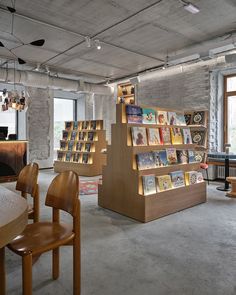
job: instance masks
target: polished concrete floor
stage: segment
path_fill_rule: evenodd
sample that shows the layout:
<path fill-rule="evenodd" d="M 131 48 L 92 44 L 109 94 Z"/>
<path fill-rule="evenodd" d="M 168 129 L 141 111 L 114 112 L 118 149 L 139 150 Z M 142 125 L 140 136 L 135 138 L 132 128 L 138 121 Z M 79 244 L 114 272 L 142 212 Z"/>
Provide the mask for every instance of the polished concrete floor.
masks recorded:
<path fill-rule="evenodd" d="M 208 188 L 208 202 L 146 224 L 139 223 L 116 213 L 97 207 L 97 195 L 81 196 L 82 208 L 81 222 L 82 226 L 82 295 L 209 295 L 236 295 L 236 201 L 225 197 L 224 193 L 216 190 L 216 184 L 212 183 Z M 72 247 L 62 247 L 61 252 L 61 274 L 57 281 L 51 280 L 51 253 L 43 254 L 33 268 L 33 295 L 48 295 L 52 294 L 61 295 L 73 294 L 72 289 Z M 7 250 L 6 261 L 7 275 L 7 295 L 21 294 L 21 259 Z M 39 182 L 41 193 L 42 206 L 41 211 L 41 219 L 46 219 L 52 211 L 43 205 L 46 190 L 54 175 L 52 171 L 42 171 L 40 175 Z M 14 189 L 14 183 L 5 184 L 9 189 Z M 68 219 L 64 214 L 62 219 Z"/>

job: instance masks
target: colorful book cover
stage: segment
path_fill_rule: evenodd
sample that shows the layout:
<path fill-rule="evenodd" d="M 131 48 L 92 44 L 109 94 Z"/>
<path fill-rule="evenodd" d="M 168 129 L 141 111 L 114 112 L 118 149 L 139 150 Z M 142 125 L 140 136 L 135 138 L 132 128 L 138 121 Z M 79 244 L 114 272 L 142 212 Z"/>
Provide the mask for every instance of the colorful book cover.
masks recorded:
<path fill-rule="evenodd" d="M 176 151 L 177 155 L 177 160 L 179 164 L 187 164 L 188 162 L 188 154 L 187 150 L 178 150 Z"/>
<path fill-rule="evenodd" d="M 191 163 L 195 163 L 196 162 L 195 159 L 195 154 L 194 150 L 188 150 L 188 162 Z"/>
<path fill-rule="evenodd" d="M 60 149 L 62 150 L 66 150 L 67 148 L 67 141 L 61 140 L 60 143 Z"/>
<path fill-rule="evenodd" d="M 80 154 L 78 153 L 74 153 L 73 156 L 73 162 L 75 162 L 79 163 L 80 161 Z"/>
<path fill-rule="evenodd" d="M 177 164 L 177 158 L 176 149 L 174 148 L 167 148 L 166 150 L 167 160 L 169 165 Z"/>
<path fill-rule="evenodd" d="M 176 121 L 177 125 L 182 126 L 186 126 L 187 125 L 186 122 L 184 114 L 178 113 L 176 113 Z"/>
<path fill-rule="evenodd" d="M 186 125 L 191 125 L 192 121 L 192 113 L 188 113 L 184 114 Z"/>
<path fill-rule="evenodd" d="M 197 172 L 197 183 L 200 183 L 204 181 L 203 175 L 202 172 Z"/>
<path fill-rule="evenodd" d="M 205 125 L 205 112 L 203 111 L 196 111 L 193 113 L 192 124 L 199 125 Z"/>
<path fill-rule="evenodd" d="M 147 128 L 148 136 L 148 141 L 149 145 L 160 145 L 161 143 L 159 129 L 157 128 Z"/>
<path fill-rule="evenodd" d="M 143 118 L 142 120 L 143 124 L 156 124 L 156 114 L 155 110 L 148 108 L 142 108 L 142 118 Z"/>
<path fill-rule="evenodd" d="M 146 176 L 142 176 L 143 188 L 143 192 L 145 196 L 148 195 L 155 194 L 156 192 L 156 186 L 155 175 L 144 175 Z"/>
<path fill-rule="evenodd" d="M 153 154 L 152 152 L 149 152 L 145 153 L 140 153 L 136 155 L 136 158 L 138 170 L 142 170 L 147 169 L 156 168 L 155 160 L 154 159 Z"/>
<path fill-rule="evenodd" d="M 185 173 L 185 179 L 186 185 L 190 185 L 198 183 L 197 182 L 197 171 L 189 171 Z"/>
<path fill-rule="evenodd" d="M 65 156 L 65 161 L 71 162 L 69 161 L 71 161 L 71 157 L 72 153 L 71 152 L 67 152 Z"/>
<path fill-rule="evenodd" d="M 97 121 L 96 120 L 92 120 L 90 123 L 90 129 L 92 130 L 96 130 L 97 126 Z"/>
<path fill-rule="evenodd" d="M 83 146 L 85 145 L 81 142 L 77 142 L 76 145 L 76 151 L 83 151 Z"/>
<path fill-rule="evenodd" d="M 175 128 L 171 128 L 171 138 L 172 144 L 183 144 L 183 138 L 181 130 L 181 128 L 177 127 L 173 127 Z"/>
<path fill-rule="evenodd" d="M 172 184 L 170 175 L 164 175 L 162 176 L 157 176 L 158 190 L 158 191 L 162 192 L 160 191 L 165 191 L 171 189 L 172 189 Z"/>
<path fill-rule="evenodd" d="M 78 130 L 79 124 L 79 122 L 78 121 L 74 121 L 73 124 L 73 128 L 74 130 Z"/>
<path fill-rule="evenodd" d="M 82 162 L 83 164 L 87 164 L 89 159 L 89 154 L 84 153 L 82 156 Z"/>
<path fill-rule="evenodd" d="M 142 108 L 138 106 L 134 105 L 126 105 L 126 109 L 127 121 L 129 123 L 142 123 L 142 118 L 143 120 L 142 113 Z"/>
<path fill-rule="evenodd" d="M 74 143 L 74 140 L 70 140 L 69 142 L 68 140 L 68 151 L 73 151 L 75 141 Z"/>
<path fill-rule="evenodd" d="M 206 153 L 203 151 L 195 151 L 195 161 L 200 163 L 204 163 L 206 160 Z"/>
<path fill-rule="evenodd" d="M 161 127 L 160 130 L 160 134 L 161 144 L 168 145 L 172 144 L 171 143 L 171 139 L 170 130 L 168 127 Z"/>
<path fill-rule="evenodd" d="M 62 139 L 64 140 L 68 140 L 69 138 L 69 134 L 70 134 L 67 130 L 63 130 L 62 133 Z"/>
<path fill-rule="evenodd" d="M 177 119 L 176 112 L 168 112 L 168 119 L 169 125 L 177 125 Z"/>
<path fill-rule="evenodd" d="M 144 127 L 131 127 L 131 131 L 133 146 L 143 146 L 147 145 L 147 141 L 146 128 Z"/>
<path fill-rule="evenodd" d="M 82 124 L 82 130 L 86 130 L 89 129 L 89 121 L 83 121 Z"/>
<path fill-rule="evenodd" d="M 191 133 L 189 128 L 185 128 L 183 129 L 182 130 L 183 134 L 183 138 L 184 144 L 192 144 L 192 140 Z"/>
<path fill-rule="evenodd" d="M 73 126 L 73 122 L 71 121 L 66 121 L 65 124 L 65 130 L 71 130 Z"/>
<path fill-rule="evenodd" d="M 85 143 L 85 150 L 86 152 L 90 152 L 91 148 L 91 143 Z"/>
<path fill-rule="evenodd" d="M 78 131 L 74 130 L 71 132 L 71 138 L 69 139 L 73 140 L 76 140 L 77 132 Z"/>
<path fill-rule="evenodd" d="M 185 181 L 184 172 L 182 171 L 173 171 L 175 172 L 170 172 L 171 180 L 172 182 L 172 186 L 175 188 L 185 186 Z"/>
<path fill-rule="evenodd" d="M 160 167 L 167 166 L 168 164 L 167 156 L 166 151 L 167 150 L 161 150 L 157 152 L 159 157 L 159 165 Z M 154 153 L 156 153 L 155 150 Z M 156 156 L 157 158 L 157 155 Z"/>
<path fill-rule="evenodd" d="M 205 146 L 205 142 L 206 134 L 205 130 L 203 130 L 195 131 L 197 130 L 191 132 L 192 138 L 193 143 L 201 146 Z"/>
<path fill-rule="evenodd" d="M 92 141 L 93 141 L 95 137 L 95 133 L 93 132 L 88 132 L 88 136 L 87 140 Z"/>
<path fill-rule="evenodd" d="M 165 111 L 159 111 L 161 110 L 157 111 L 157 123 L 161 125 L 168 125 L 168 121 L 167 112 Z"/>
<path fill-rule="evenodd" d="M 64 159 L 64 153 L 59 151 L 58 150 L 57 157 L 58 162 L 59 161 L 63 161 Z"/>

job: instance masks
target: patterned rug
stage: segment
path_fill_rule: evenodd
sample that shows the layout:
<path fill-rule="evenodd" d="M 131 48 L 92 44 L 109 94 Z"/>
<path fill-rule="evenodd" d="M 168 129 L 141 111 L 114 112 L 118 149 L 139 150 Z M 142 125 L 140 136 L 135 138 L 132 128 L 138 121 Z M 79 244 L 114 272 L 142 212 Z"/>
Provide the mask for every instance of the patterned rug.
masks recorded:
<path fill-rule="evenodd" d="M 101 180 L 80 180 L 79 184 L 80 190 L 80 195 L 86 195 L 97 194 L 98 192 L 98 184 L 102 183 L 101 182 Z"/>

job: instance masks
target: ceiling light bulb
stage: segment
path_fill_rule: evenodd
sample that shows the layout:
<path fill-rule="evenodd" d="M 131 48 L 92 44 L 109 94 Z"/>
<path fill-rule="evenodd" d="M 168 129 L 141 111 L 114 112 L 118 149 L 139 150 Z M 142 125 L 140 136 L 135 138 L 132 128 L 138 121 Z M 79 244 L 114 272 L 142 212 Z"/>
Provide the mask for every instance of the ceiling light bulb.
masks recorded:
<path fill-rule="evenodd" d="M 37 64 L 37 68 L 36 66 L 35 71 L 39 71 L 40 68 L 40 64 Z"/>
<path fill-rule="evenodd" d="M 94 43 L 95 41 L 95 45 L 98 50 L 100 50 L 102 48 L 99 40 L 95 40 Z"/>
<path fill-rule="evenodd" d="M 50 72 L 49 67 L 47 66 L 45 66 L 46 72 L 47 73 L 49 74 Z"/>
<path fill-rule="evenodd" d="M 91 46 L 91 40 L 89 36 L 86 36 L 85 39 L 86 45 L 89 49 Z"/>
<path fill-rule="evenodd" d="M 200 9 L 196 6 L 191 3 L 187 3 L 185 4 L 184 5 L 184 9 L 193 14 L 196 14 L 200 12 Z"/>

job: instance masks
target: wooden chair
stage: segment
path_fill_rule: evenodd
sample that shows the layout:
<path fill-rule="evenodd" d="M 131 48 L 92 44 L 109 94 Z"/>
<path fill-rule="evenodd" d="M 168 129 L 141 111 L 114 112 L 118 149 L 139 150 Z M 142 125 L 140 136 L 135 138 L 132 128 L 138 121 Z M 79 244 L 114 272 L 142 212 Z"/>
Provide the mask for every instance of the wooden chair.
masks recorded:
<path fill-rule="evenodd" d="M 57 279 L 59 275 L 59 247 L 63 245 L 73 244 L 73 295 L 80 295 L 80 202 L 78 197 L 79 193 L 79 181 L 78 176 L 75 172 L 69 171 L 61 173 L 55 177 L 49 187 L 46 198 L 45 204 L 53 209 L 53 215 L 52 222 L 40 222 L 27 225 L 26 229 L 8 245 L 9 249 L 10 249 L 22 257 L 23 290 L 23 295 L 32 295 L 32 257 L 48 251 L 52 250 L 52 275 L 53 279 Z M 60 210 L 68 212 L 73 218 L 73 226 L 61 223 L 60 222 Z"/>
<path fill-rule="evenodd" d="M 16 185 L 16 190 L 21 191 L 22 198 L 23 197 L 27 199 L 27 194 L 30 194 L 33 199 L 33 205 L 29 204 L 28 207 L 28 218 L 34 220 L 34 222 L 38 222 L 39 220 L 39 189 L 38 182 L 37 184 L 38 178 L 39 168 L 37 163 L 33 163 L 26 165 L 21 171 L 18 177 Z"/>

